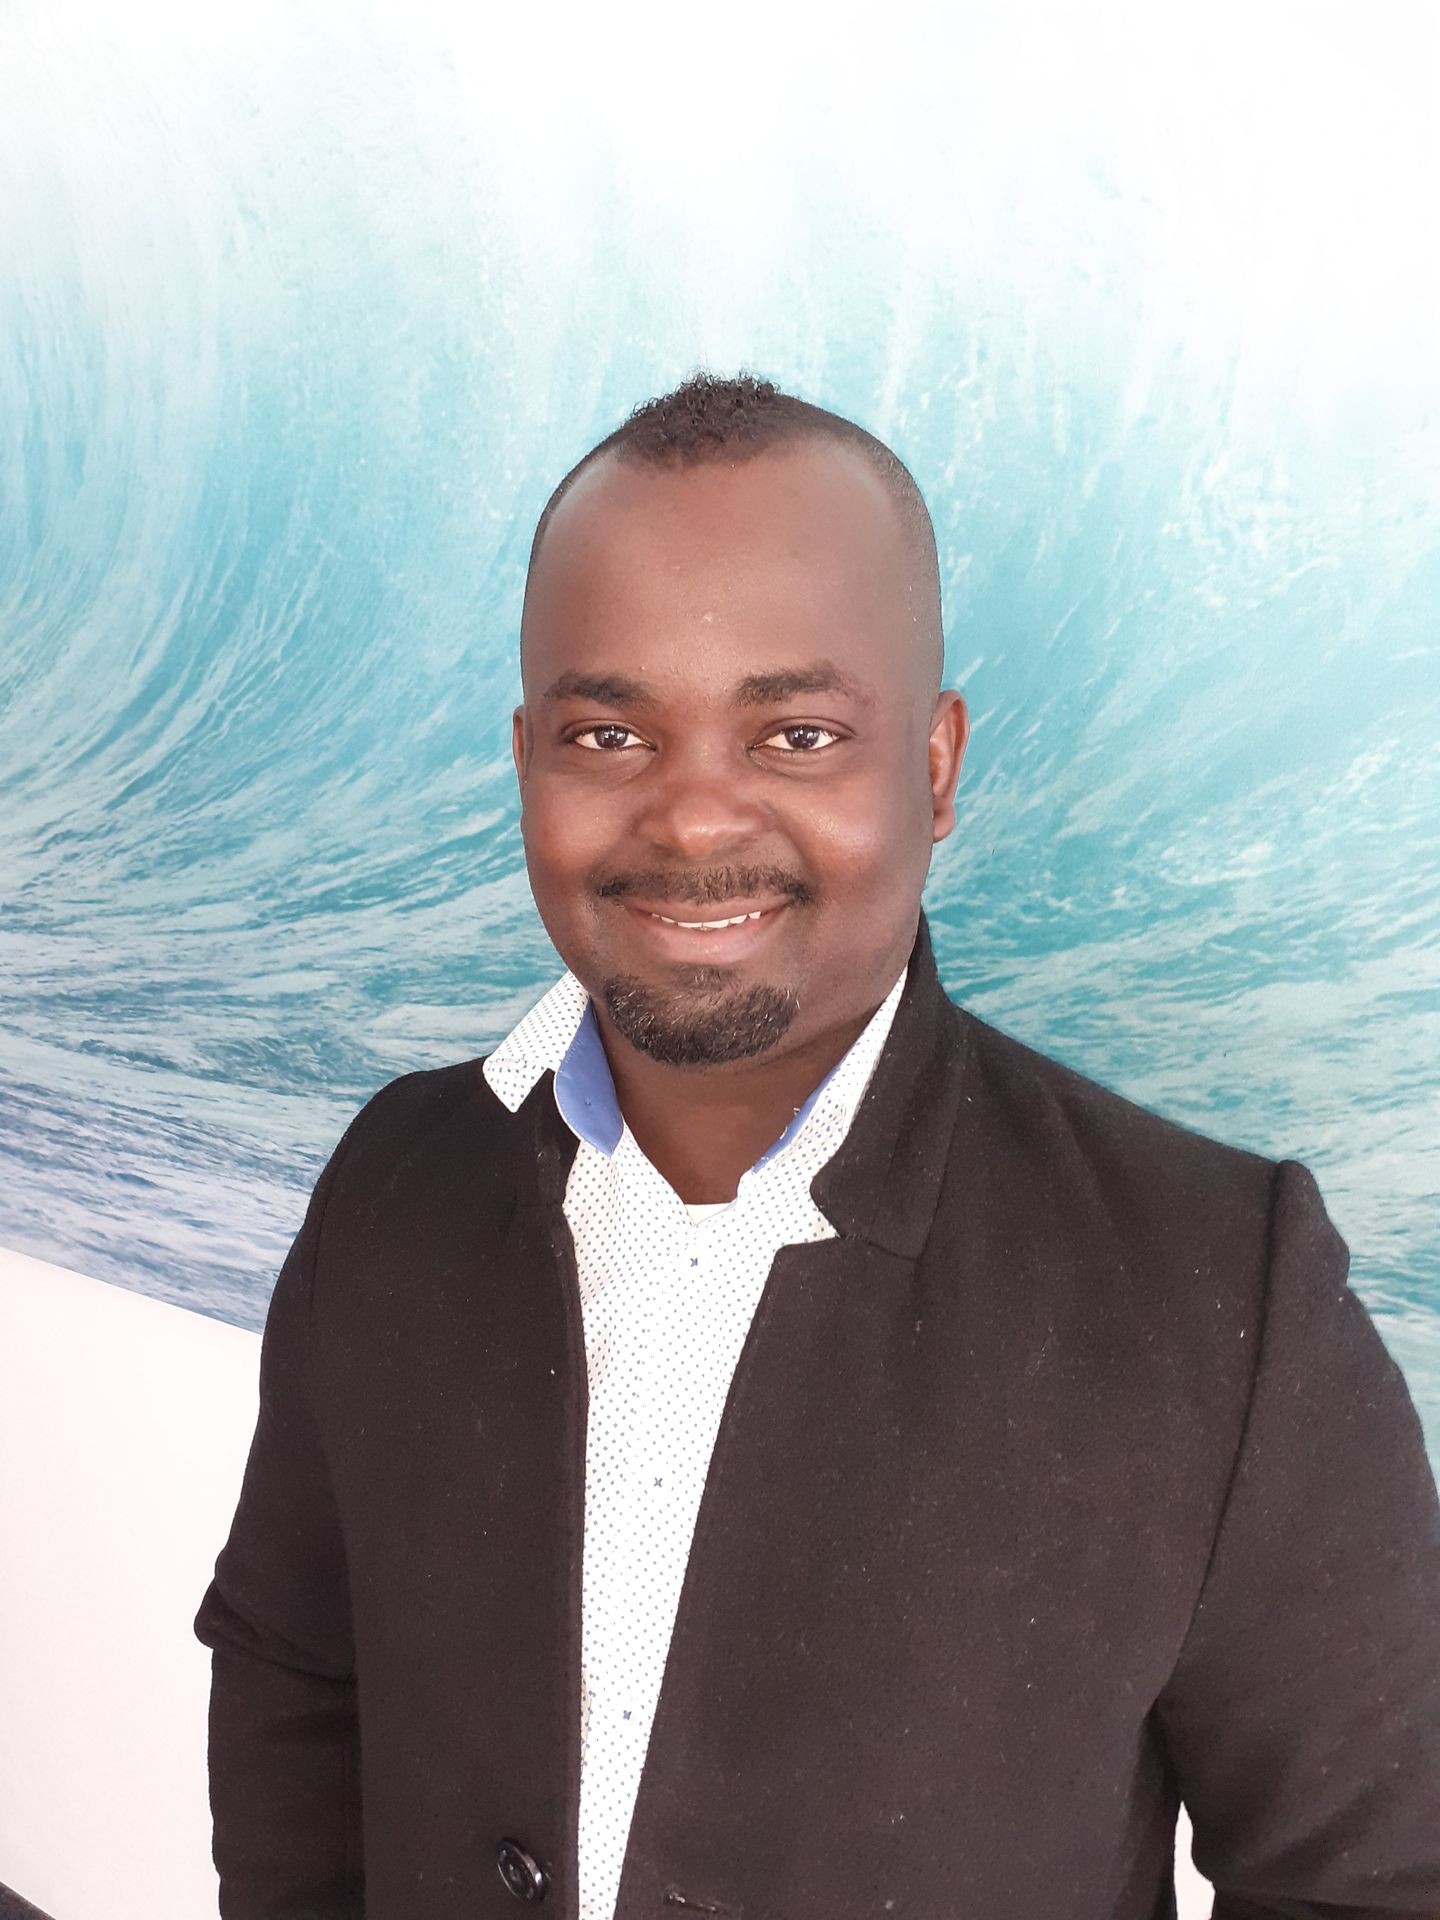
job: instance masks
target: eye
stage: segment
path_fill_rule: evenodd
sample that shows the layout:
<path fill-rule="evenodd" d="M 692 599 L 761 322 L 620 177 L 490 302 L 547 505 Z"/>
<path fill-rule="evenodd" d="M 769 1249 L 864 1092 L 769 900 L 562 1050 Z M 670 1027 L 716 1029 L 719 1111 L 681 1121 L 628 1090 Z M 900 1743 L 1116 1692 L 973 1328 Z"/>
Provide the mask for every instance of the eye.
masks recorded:
<path fill-rule="evenodd" d="M 760 743 L 762 745 L 775 745 L 783 742 L 779 750 L 788 753 L 812 753 L 838 740 L 840 736 L 832 731 L 814 723 L 794 723 L 781 728 Z"/>
<path fill-rule="evenodd" d="M 631 730 L 618 722 L 592 723 L 568 736 L 568 743 L 582 746 L 588 751 L 616 752 L 626 750 L 630 744 L 646 744 Z"/>

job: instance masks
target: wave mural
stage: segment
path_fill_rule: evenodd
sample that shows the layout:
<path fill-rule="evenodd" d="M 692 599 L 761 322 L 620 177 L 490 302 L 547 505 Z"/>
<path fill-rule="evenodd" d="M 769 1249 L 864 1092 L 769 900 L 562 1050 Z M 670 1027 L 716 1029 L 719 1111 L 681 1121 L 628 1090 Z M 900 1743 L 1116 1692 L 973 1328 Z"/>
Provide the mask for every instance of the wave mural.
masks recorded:
<path fill-rule="evenodd" d="M 557 970 L 525 885 L 508 739 L 522 573 L 536 514 L 558 475 L 634 405 L 699 365 L 759 370 L 893 441 L 931 500 L 942 555 L 950 669 L 975 718 L 956 835 L 938 854 L 927 901 L 948 987 L 978 1014 L 1189 1126 L 1312 1166 L 1440 1460 L 1440 662 L 1440 372 L 1431 219 L 1433 28 L 1415 14 L 1247 23 L 1243 59 L 1225 28 L 1117 10 L 1107 21 L 897 14 L 884 47 L 738 16 L 737 38 L 568 11 L 491 31 L 454 7 L 259 7 L 228 23 L 148 6 L 109 20 L 65 4 L 7 8 L 0 86 L 0 1128 L 0 1242 L 254 1328 L 317 1169 L 358 1103 L 398 1072 L 483 1052 Z"/>

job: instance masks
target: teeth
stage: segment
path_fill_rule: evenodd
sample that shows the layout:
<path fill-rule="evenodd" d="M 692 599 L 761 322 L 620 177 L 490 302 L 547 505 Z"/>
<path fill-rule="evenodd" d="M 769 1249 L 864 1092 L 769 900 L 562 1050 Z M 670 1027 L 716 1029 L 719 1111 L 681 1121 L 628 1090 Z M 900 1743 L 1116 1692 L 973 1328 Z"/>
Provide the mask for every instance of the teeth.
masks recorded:
<path fill-rule="evenodd" d="M 652 915 L 664 923 L 674 925 L 692 930 L 715 930 L 741 924 L 748 920 L 758 919 L 764 910 L 757 910 L 750 913 L 714 921 L 685 922 L 658 914 Z"/>

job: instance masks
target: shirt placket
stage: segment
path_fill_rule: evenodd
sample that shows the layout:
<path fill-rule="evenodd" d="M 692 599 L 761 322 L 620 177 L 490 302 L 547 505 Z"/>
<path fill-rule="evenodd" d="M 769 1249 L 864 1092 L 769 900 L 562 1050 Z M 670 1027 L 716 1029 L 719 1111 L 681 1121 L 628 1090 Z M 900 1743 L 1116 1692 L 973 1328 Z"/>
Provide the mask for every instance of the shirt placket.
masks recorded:
<path fill-rule="evenodd" d="M 658 1684 L 646 1622 L 664 1578 L 670 1531 L 653 1503 L 669 1497 L 663 1462 L 668 1451 L 661 1409 L 667 1338 L 666 1304 L 679 1258 L 681 1232 L 678 1204 L 627 1140 L 615 1155 L 616 1217 L 644 1223 L 643 1242 L 653 1251 L 638 1261 L 620 1243 L 605 1252 L 613 1280 L 608 1323 L 611 1363 L 603 1414 L 603 1443 L 618 1481 L 606 1503 L 612 1524 L 607 1547 L 593 1541 L 585 1638 L 606 1650 L 603 1660 L 587 1661 L 583 1748 L 596 1808 L 612 1799 L 612 1783 L 624 1781 L 626 1805 L 643 1762 Z M 625 1823 L 618 1818 L 606 1836 L 595 1822 L 582 1822 L 582 1920 L 607 1914 L 623 1855 Z"/>

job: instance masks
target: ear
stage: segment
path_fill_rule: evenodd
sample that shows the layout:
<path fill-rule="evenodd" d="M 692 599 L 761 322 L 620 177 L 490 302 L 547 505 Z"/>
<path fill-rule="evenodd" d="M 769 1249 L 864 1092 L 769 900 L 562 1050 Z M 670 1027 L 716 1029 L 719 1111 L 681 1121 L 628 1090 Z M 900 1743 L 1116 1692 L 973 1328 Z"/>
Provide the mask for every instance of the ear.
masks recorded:
<path fill-rule="evenodd" d="M 518 782 L 523 795 L 525 773 L 526 746 L 525 731 L 525 710 L 522 704 L 514 709 L 512 717 L 512 755 L 515 765 Z"/>
<path fill-rule="evenodd" d="M 932 839 L 938 843 L 952 832 L 956 823 L 954 796 L 969 734 L 968 708 L 960 692 L 945 689 L 940 693 L 933 712 L 929 746 L 929 767 L 933 814 Z"/>

